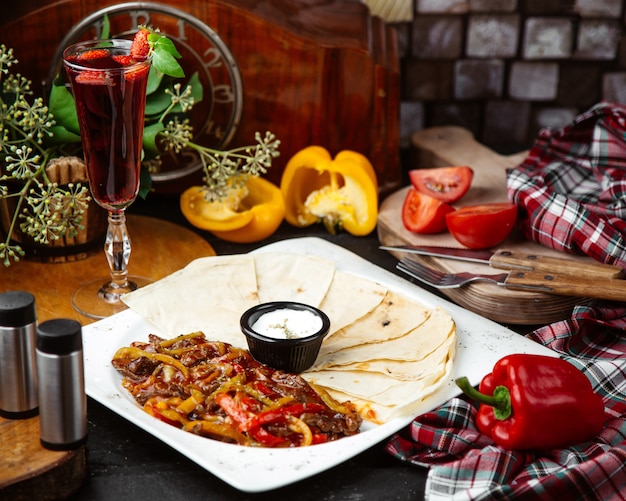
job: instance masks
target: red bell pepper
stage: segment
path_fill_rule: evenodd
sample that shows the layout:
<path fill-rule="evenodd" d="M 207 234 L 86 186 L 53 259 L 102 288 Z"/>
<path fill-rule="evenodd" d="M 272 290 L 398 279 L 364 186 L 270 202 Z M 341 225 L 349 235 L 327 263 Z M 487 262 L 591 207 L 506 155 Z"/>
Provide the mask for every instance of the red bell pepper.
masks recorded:
<path fill-rule="evenodd" d="M 496 444 L 506 449 L 527 450 L 560 448 L 573 445 L 591 439 L 601 431 L 605 420 L 604 407 L 601 397 L 594 393 L 589 379 L 572 364 L 562 359 L 539 355 L 515 354 L 500 359 L 495 365 L 492 372 L 484 377 L 476 391 L 466 377 L 455 380 L 466 395 L 480 403 L 476 418 L 476 426 L 481 433 L 491 437 Z"/>

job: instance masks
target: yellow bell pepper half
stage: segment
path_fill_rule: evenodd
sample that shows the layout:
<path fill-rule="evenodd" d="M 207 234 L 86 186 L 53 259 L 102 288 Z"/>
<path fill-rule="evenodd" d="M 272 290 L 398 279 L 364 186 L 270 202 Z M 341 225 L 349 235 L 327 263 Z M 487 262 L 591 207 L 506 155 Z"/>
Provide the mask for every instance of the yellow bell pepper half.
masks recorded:
<path fill-rule="evenodd" d="M 349 150 L 340 151 L 333 159 L 325 148 L 318 146 L 309 146 L 296 153 L 287 163 L 281 179 L 281 189 L 285 202 L 285 218 L 291 224 L 298 227 L 305 227 L 321 221 L 331 233 L 342 228 L 356 236 L 367 235 L 376 227 L 378 212 L 378 185 L 374 168 L 366 157 L 357 152 Z"/>
<path fill-rule="evenodd" d="M 207 202 L 204 197 L 204 189 L 199 186 L 190 187 L 182 193 L 180 200 L 180 207 L 183 214 L 188 221 L 197 228 L 209 231 L 217 237 L 223 240 L 238 243 L 250 243 L 259 241 L 270 236 L 277 230 L 284 218 L 285 207 L 281 191 L 276 185 L 260 177 L 250 177 L 246 182 L 243 192 L 237 192 L 226 200 L 218 202 Z"/>

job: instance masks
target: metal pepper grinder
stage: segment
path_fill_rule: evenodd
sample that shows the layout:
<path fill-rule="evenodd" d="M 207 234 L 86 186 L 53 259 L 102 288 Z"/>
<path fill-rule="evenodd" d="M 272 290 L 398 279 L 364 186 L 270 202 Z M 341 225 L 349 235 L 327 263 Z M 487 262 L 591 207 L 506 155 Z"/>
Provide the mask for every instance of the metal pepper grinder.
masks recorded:
<path fill-rule="evenodd" d="M 39 384 L 40 443 L 45 447 L 54 450 L 67 450 L 77 448 L 85 442 L 87 437 L 87 401 L 84 380 L 84 365 L 82 339 L 82 329 L 80 323 L 70 319 L 54 319 L 41 323 L 37 328 L 36 358 Z"/>
<path fill-rule="evenodd" d="M 36 319 L 35 299 L 32 294 L 22 291 L 9 291 L 0 294 L 0 416 L 11 419 L 33 417 L 38 411 L 37 379 L 35 351 Z"/>

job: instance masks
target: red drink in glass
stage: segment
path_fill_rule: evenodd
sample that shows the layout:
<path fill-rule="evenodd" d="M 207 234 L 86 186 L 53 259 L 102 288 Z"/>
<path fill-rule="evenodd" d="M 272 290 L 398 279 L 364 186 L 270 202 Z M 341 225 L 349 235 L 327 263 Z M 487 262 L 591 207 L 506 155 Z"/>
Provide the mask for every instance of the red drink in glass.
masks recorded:
<path fill-rule="evenodd" d="M 84 285 L 73 293 L 72 302 L 75 308 L 84 315 L 94 318 L 102 318 L 125 308 L 120 299 L 123 295 L 150 281 L 141 277 L 128 277 L 128 264 L 131 251 L 131 241 L 126 228 L 125 210 L 135 199 L 139 189 L 141 157 L 147 83 L 151 60 L 135 60 L 130 56 L 132 41 L 123 39 L 112 40 L 93 40 L 72 45 L 64 51 L 63 58 L 74 96 L 91 192 L 97 203 L 108 210 L 108 227 L 103 249 L 111 271 L 108 281 L 99 278 Z"/>
<path fill-rule="evenodd" d="M 138 192 L 139 185 L 146 90 L 150 61 L 135 61 L 129 54 L 131 41 L 115 40 L 113 46 L 98 47 L 96 42 L 87 42 L 69 54 L 65 54 L 65 64 L 75 99 L 77 112 L 92 195 L 99 204 L 108 210 L 115 211 L 125 208 L 133 202 Z"/>

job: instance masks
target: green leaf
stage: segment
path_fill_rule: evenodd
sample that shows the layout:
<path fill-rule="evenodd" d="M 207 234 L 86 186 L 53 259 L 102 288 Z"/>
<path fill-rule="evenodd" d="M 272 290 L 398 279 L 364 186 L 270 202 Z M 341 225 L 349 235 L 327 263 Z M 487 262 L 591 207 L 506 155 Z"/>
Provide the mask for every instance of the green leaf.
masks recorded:
<path fill-rule="evenodd" d="M 152 179 L 150 174 L 147 168 L 142 167 L 140 173 L 140 184 L 139 195 L 142 199 L 146 199 L 147 195 L 148 195 L 152 188 Z"/>
<path fill-rule="evenodd" d="M 70 143 L 80 143 L 82 138 L 78 135 L 68 130 L 64 126 L 56 125 L 48 129 L 53 134 L 45 140 L 46 145 L 64 145 Z"/>
<path fill-rule="evenodd" d="M 49 102 L 49 110 L 55 119 L 56 125 L 61 126 L 73 133 L 79 135 L 80 131 L 73 97 L 67 88 L 63 85 L 53 85 L 51 90 Z"/>
<path fill-rule="evenodd" d="M 157 70 L 167 75 L 178 78 L 185 76 L 183 69 L 176 60 L 176 58 L 171 54 L 167 52 L 154 50 L 153 54 L 152 63 Z"/>
<path fill-rule="evenodd" d="M 159 151 L 157 145 L 157 137 L 160 132 L 164 129 L 164 125 L 160 122 L 155 123 L 144 127 L 143 142 L 143 147 L 146 158 L 149 159 L 153 158 L 159 155 Z"/>
<path fill-rule="evenodd" d="M 191 94 L 194 99 L 194 104 L 197 104 L 203 100 L 203 87 L 199 77 L 199 73 L 195 72 L 188 81 L 188 85 L 192 85 L 192 90 Z"/>
<path fill-rule="evenodd" d="M 100 39 L 109 39 L 110 37 L 110 22 L 107 14 L 104 14 L 103 19 L 102 30 L 101 34 Z"/>
<path fill-rule="evenodd" d="M 152 42 L 155 51 L 168 53 L 177 59 L 182 57 L 172 41 L 166 37 L 155 33 L 151 33 L 148 37 L 148 41 Z"/>
<path fill-rule="evenodd" d="M 149 96 L 146 100 L 145 116 L 152 117 L 160 114 L 164 112 L 167 107 L 171 104 L 171 96 L 162 92 Z"/>

